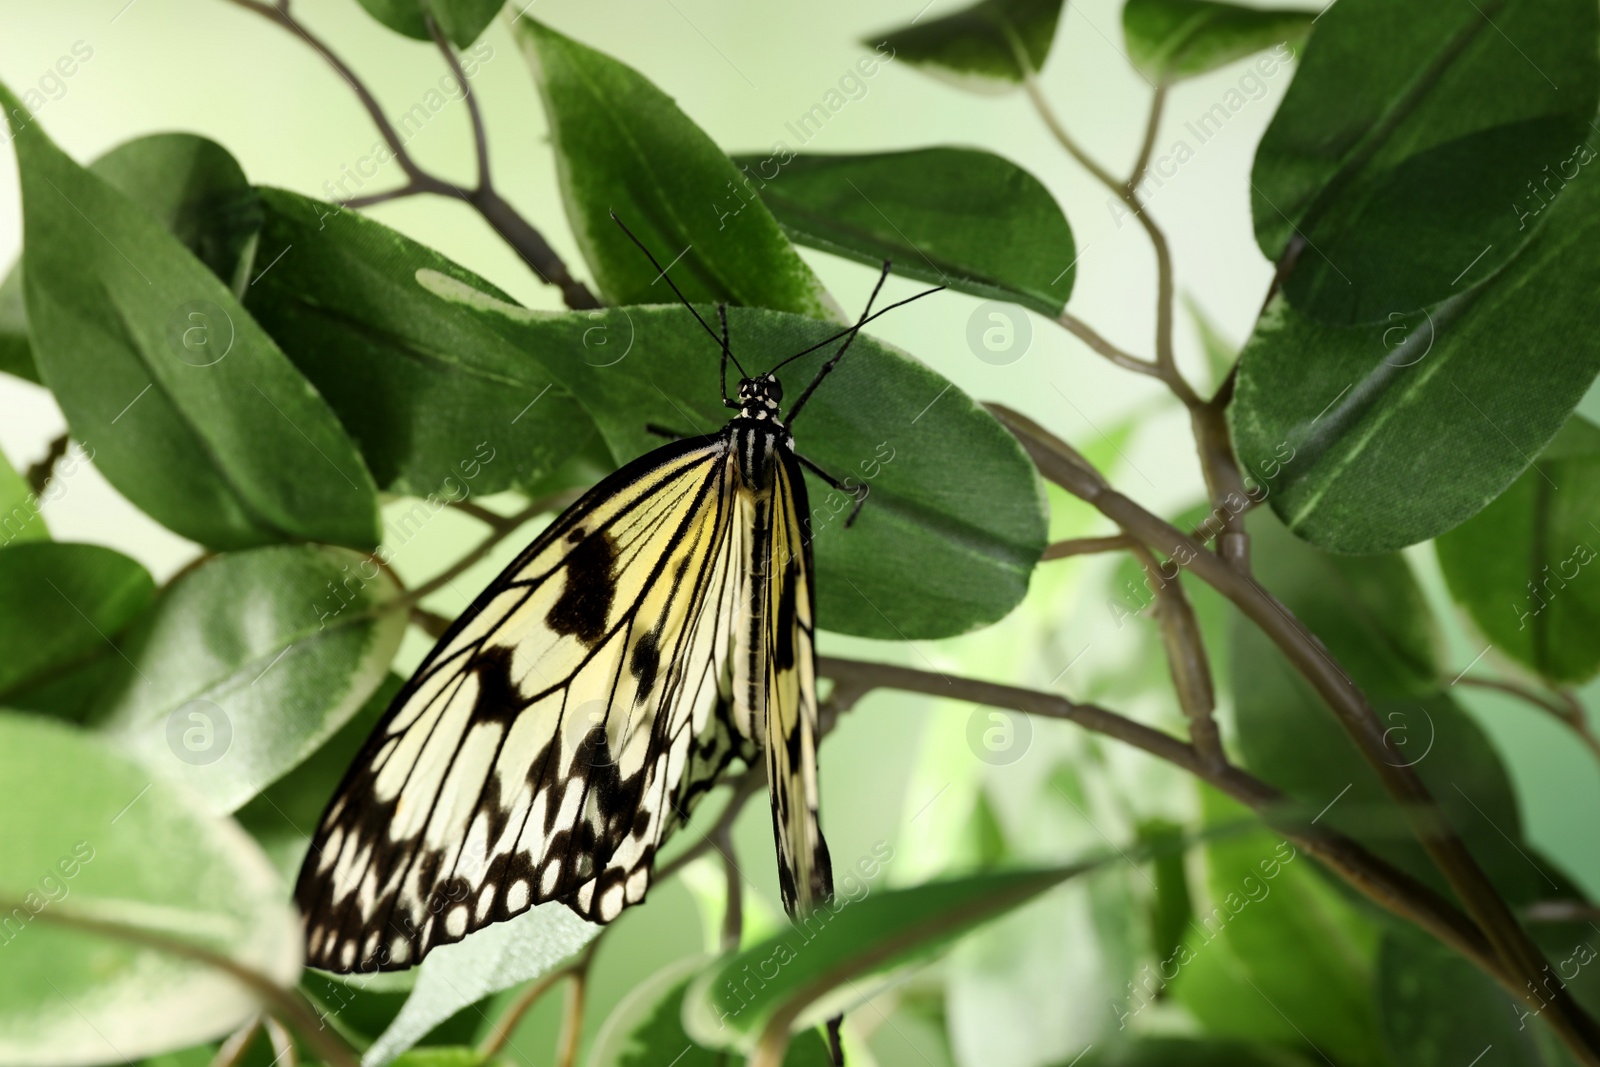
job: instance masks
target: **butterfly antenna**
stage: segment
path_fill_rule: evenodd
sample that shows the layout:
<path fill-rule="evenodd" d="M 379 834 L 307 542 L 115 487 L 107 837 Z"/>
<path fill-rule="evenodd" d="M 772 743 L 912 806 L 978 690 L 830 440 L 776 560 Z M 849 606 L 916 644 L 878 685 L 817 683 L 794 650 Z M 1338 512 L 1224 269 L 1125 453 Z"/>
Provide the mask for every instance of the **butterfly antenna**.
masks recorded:
<path fill-rule="evenodd" d="M 843 357 L 863 326 L 869 319 L 872 306 L 875 302 L 891 269 L 892 261 L 885 260 L 879 278 L 856 325 L 849 331 L 838 351 L 821 367 L 816 375 L 792 406 L 785 417 L 785 423 L 791 425 L 822 380 L 833 370 Z"/>
<path fill-rule="evenodd" d="M 784 359 L 774 366 L 771 372 L 775 372 L 786 364 L 826 346 L 843 337 L 856 331 L 880 317 L 898 308 L 944 290 L 947 286 L 938 286 L 924 291 L 885 307 L 863 319 L 855 325 L 844 329 Z"/>
<path fill-rule="evenodd" d="M 612 219 L 658 270 L 658 277 L 665 280 L 683 306 L 688 309 L 703 328 L 719 345 L 725 359 L 732 359 L 741 376 L 748 377 L 737 358 L 728 348 L 725 335 L 719 336 L 686 298 L 644 243 L 632 232 L 613 210 L 608 212 Z"/>

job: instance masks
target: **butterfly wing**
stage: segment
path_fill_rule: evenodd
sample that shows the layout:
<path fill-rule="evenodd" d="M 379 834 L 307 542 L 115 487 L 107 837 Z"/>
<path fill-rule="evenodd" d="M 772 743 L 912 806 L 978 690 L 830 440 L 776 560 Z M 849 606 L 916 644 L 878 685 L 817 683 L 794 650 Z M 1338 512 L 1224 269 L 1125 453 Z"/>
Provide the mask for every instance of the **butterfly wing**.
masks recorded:
<path fill-rule="evenodd" d="M 335 795 L 319 825 L 297 883 L 296 898 L 307 919 L 307 963 L 334 971 L 399 969 L 416 963 L 430 948 L 546 901 L 559 899 L 590 920 L 605 922 L 644 897 L 656 848 L 735 754 L 753 755 L 727 721 L 735 604 L 747 584 L 739 539 L 737 473 L 723 438 L 711 436 L 667 445 L 612 474 L 546 529 L 449 629 L 394 701 Z"/>
<path fill-rule="evenodd" d="M 758 623 L 762 637 L 763 681 L 761 692 L 765 755 L 779 863 L 780 888 L 786 911 L 792 916 L 804 915 L 833 896 L 831 864 L 820 826 L 817 753 L 818 731 L 814 646 L 815 604 L 811 552 L 799 518 L 809 511 L 803 474 L 791 451 L 778 448 L 766 530 L 758 521 L 753 528 L 767 539 L 753 573 L 768 576 Z"/>

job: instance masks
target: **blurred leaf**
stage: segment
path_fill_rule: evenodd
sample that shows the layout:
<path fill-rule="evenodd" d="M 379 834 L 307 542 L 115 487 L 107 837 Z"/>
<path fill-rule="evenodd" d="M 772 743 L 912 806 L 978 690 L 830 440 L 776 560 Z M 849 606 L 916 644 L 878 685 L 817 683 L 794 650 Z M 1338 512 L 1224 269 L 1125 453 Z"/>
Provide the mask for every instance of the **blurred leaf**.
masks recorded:
<path fill-rule="evenodd" d="M 1315 14 L 1306 10 L 1263 9 L 1202 0 L 1127 0 L 1121 15 L 1129 59 L 1137 69 L 1153 82 L 1168 85 L 1215 69 L 1279 43 L 1289 46 L 1279 58 L 1286 61 L 1309 33 Z"/>
<path fill-rule="evenodd" d="M 719 217 L 718 207 L 744 178 L 719 147 L 658 88 L 632 69 L 525 16 L 516 23 L 516 33 L 535 75 L 544 104 L 569 223 L 607 301 L 618 304 L 670 302 L 672 295 L 659 272 L 609 216 L 613 211 L 668 270 L 680 290 L 691 300 L 716 301 L 828 317 L 831 305 L 821 285 L 762 204 L 750 203 L 730 228 Z"/>
<path fill-rule="evenodd" d="M 1240 745 L 1247 767 L 1297 801 L 1308 814 L 1321 813 L 1323 823 L 1354 838 L 1445 894 L 1451 891 L 1410 831 L 1409 822 L 1324 704 L 1276 650 L 1252 625 L 1236 628 L 1234 654 L 1236 717 Z M 1527 903 L 1545 891 L 1545 883 L 1520 850 L 1521 826 L 1517 802 L 1507 773 L 1482 729 L 1443 693 L 1429 697 L 1377 700 L 1374 706 L 1393 765 L 1413 765 L 1439 806 L 1437 815 L 1459 834 L 1501 893 L 1514 903 Z"/>
<path fill-rule="evenodd" d="M 439 301 L 417 286 L 416 272 L 427 268 L 500 296 L 494 287 L 439 254 L 358 213 L 275 189 L 261 190 L 266 215 L 257 262 L 275 264 L 260 274 L 247 296 L 247 308 L 319 390 L 357 441 L 381 489 L 411 495 L 486 495 L 538 482 L 585 444 L 595 431 L 590 418 L 529 352 L 517 350 L 468 311 Z"/>
<path fill-rule="evenodd" d="M 302 861 L 310 839 L 339 783 L 406 679 L 390 671 L 354 715 L 306 759 L 235 811 L 236 820 L 260 843 L 284 878 L 292 882 Z"/>
<path fill-rule="evenodd" d="M 182 792 L 156 781 L 93 735 L 47 720 L 0 713 L 0 775 L 9 795 L 26 801 L 0 806 L 0 950 L 0 1062 L 38 1066 L 121 1062 L 188 1046 L 228 1033 L 260 1009 L 253 995 L 203 964 L 66 925 L 73 918 L 114 922 L 203 946 L 264 973 L 269 979 L 291 985 L 300 969 L 300 930 L 285 888 L 252 841 L 230 822 L 203 814 Z"/>
<path fill-rule="evenodd" d="M 1600 285 L 1600 180 L 1576 185 L 1551 208 L 1538 235 L 1492 279 L 1437 308 L 1389 324 L 1335 329 L 1318 325 L 1279 299 L 1270 307 L 1244 351 L 1231 418 L 1240 457 L 1248 468 L 1289 450 L 1268 502 L 1294 533 L 1333 551 L 1363 553 L 1392 550 L 1440 535 L 1478 512 L 1505 489 L 1556 434 L 1600 370 L 1600 347 L 1593 345 L 1592 295 Z"/>
<path fill-rule="evenodd" d="M 0 704 L 18 706 L 14 697 L 80 667 L 111 646 L 111 639 L 148 606 L 155 593 L 154 581 L 141 564 L 113 550 L 96 545 L 47 542 L 16 543 L 0 550 L 0 647 L 6 651 L 0 659 Z"/>
<path fill-rule="evenodd" d="M 466 48 L 476 40 L 504 5 L 504 0 L 359 0 L 362 7 L 375 19 L 389 28 L 406 36 L 425 41 L 431 39 L 425 20 L 426 14 L 432 14 L 444 35 L 459 48 Z"/>
<path fill-rule="evenodd" d="M 1590 567 L 1600 543 L 1600 427 L 1575 414 L 1530 468 L 1487 508 L 1435 542 L 1439 560 L 1452 594 L 1498 651 L 1533 669 L 1554 687 L 1582 683 L 1600 670 L 1600 567 Z"/>
<path fill-rule="evenodd" d="M 804 411 L 808 423 L 797 429 L 797 448 L 836 477 L 869 485 L 871 494 L 854 527 L 843 527 L 848 498 L 809 478 L 820 625 L 838 632 L 901 640 L 963 633 L 1000 618 L 1020 601 L 1044 544 L 1045 522 L 1037 474 L 1015 441 L 986 411 L 933 371 L 863 334 Z M 439 275 L 423 275 L 423 285 L 442 297 L 477 309 L 515 344 L 545 360 L 552 374 L 587 407 L 618 461 L 625 462 L 662 444 L 645 429 L 651 423 L 685 433 L 714 433 L 729 415 L 720 403 L 717 348 L 682 307 L 633 307 L 582 313 L 551 314 L 526 311 Z M 733 350 L 753 366 L 769 366 L 775 356 L 798 351 L 833 332 L 829 324 L 774 312 L 734 308 L 728 313 Z M 627 362 L 607 368 L 580 357 L 585 335 L 627 353 Z M 797 361 L 783 375 L 793 397 L 827 355 L 826 349 Z"/>
<path fill-rule="evenodd" d="M 1310 1067 L 1309 1061 L 1280 1048 L 1224 1039 L 1169 1037 L 1140 1037 L 1127 1041 L 1108 1045 L 1085 1056 L 1078 1067 Z"/>
<path fill-rule="evenodd" d="M 1200 905 L 1189 936 L 1177 953 L 1163 958 L 1156 966 L 1162 983 L 1171 982 L 1176 996 L 1208 1033 L 1309 1045 L 1335 1062 L 1379 1066 L 1390 1062 L 1383 1049 L 1371 993 L 1378 929 L 1319 878 L 1309 857 L 1267 831 L 1215 839 L 1206 848 L 1209 905 Z M 1224 824 L 1248 813 L 1239 805 L 1208 788 L 1202 788 L 1202 804 L 1208 825 Z M 1129 1015 L 1137 1015 L 1144 1005 L 1133 1003 Z"/>
<path fill-rule="evenodd" d="M 55 148 L 35 121 L 14 131 L 22 187 L 26 257 L 25 290 L 34 356 L 78 439 L 94 449 L 97 467 L 119 491 L 173 531 L 215 548 L 298 539 L 371 547 L 379 539 L 376 490 L 355 448 L 329 409 L 214 275 L 154 219 Z M 8 91 L 0 90 L 8 115 L 27 113 Z"/>
<path fill-rule="evenodd" d="M 1559 172 L 1553 191 L 1579 174 L 1578 156 L 1600 97 L 1600 9 L 1588 0 L 1509 0 L 1461 5 L 1422 0 L 1342 0 L 1321 15 L 1292 84 L 1259 145 L 1252 175 L 1252 207 L 1259 247 L 1273 261 L 1304 241 L 1284 290 L 1296 310 L 1333 324 L 1384 322 L 1390 313 L 1411 313 L 1460 293 L 1457 282 L 1476 283 L 1510 261 L 1534 230 L 1527 222 L 1545 203 L 1533 188 Z"/>
<path fill-rule="evenodd" d="M 1138 831 L 1140 841 L 1150 847 L 1155 857 L 1151 866 L 1155 893 L 1150 910 L 1151 946 L 1160 960 L 1166 960 L 1179 950 L 1187 936 L 1194 918 L 1194 907 L 1188 884 L 1182 826 L 1165 819 L 1152 819 L 1141 823 Z"/>
<path fill-rule="evenodd" d="M 878 891 L 853 902 L 841 900 L 822 906 L 794 928 L 712 964 L 694 981 L 685 997 L 684 1026 L 692 1038 L 709 1047 L 753 1050 L 768 1026 L 808 1025 L 842 1011 L 866 997 L 855 981 L 926 959 L 978 925 L 1095 866 L 1090 864 L 1055 869 L 987 873 L 899 890 Z M 760 975 L 762 985 L 754 989 L 744 978 L 746 967 Z"/>
<path fill-rule="evenodd" d="M 1265 512 L 1256 512 L 1248 519 L 1253 567 L 1259 583 L 1287 606 L 1324 644 L 1332 656 L 1372 698 L 1426 696 L 1440 688 L 1439 652 L 1442 640 L 1424 594 L 1404 557 L 1398 554 L 1356 557 L 1327 554 L 1296 538 Z"/>
<path fill-rule="evenodd" d="M 41 512 L 41 503 L 24 477 L 14 469 L 4 455 L 0 453 L 0 548 L 24 542 L 50 539 L 50 533 Z"/>
<path fill-rule="evenodd" d="M 551 902 L 539 905 L 507 921 L 492 924 L 457 942 L 432 949 L 418 968 L 415 986 L 397 1018 L 362 1057 L 363 1067 L 384 1067 L 461 1009 L 489 995 L 544 975 L 582 948 L 599 933 L 601 927 L 584 921 L 563 903 Z"/>
<path fill-rule="evenodd" d="M 0 371 L 37 383 L 41 381 L 34 362 L 29 341 L 20 263 L 15 265 L 0 284 Z"/>
<path fill-rule="evenodd" d="M 231 812 L 300 763 L 355 714 L 383 680 L 406 627 L 405 611 L 383 609 L 397 594 L 397 588 L 373 561 L 347 550 L 309 546 L 278 546 L 217 556 L 170 584 L 152 611 L 122 643 L 130 665 L 123 686 L 100 717 L 102 728 L 155 772 L 179 780 L 217 811 Z"/>
<path fill-rule="evenodd" d="M 243 290 L 248 279 L 254 236 L 262 221 L 256 194 L 236 160 L 220 144 L 189 133 L 165 133 L 139 137 L 113 148 L 90 164 L 87 170 L 108 183 L 162 224 L 236 294 Z M 20 260 L 0 285 L 0 369 L 39 382 L 29 345 Z"/>
<path fill-rule="evenodd" d="M 1196 330 L 1211 377 L 1213 388 L 1219 388 L 1237 362 L 1240 348 L 1226 338 L 1215 323 L 1193 298 L 1185 296 L 1184 303 Z"/>
<path fill-rule="evenodd" d="M 1398 1061 L 1410 1067 L 1461 1067 L 1493 1049 L 1489 1063 L 1522 1067 L 1554 1067 L 1572 1062 L 1563 1054 L 1546 1055 L 1541 1046 L 1555 1054 L 1548 1035 L 1533 1015 L 1472 964 L 1425 935 L 1411 929 L 1397 928 L 1384 937 L 1374 993 L 1387 1043 Z"/>
<path fill-rule="evenodd" d="M 876 266 L 893 259 L 894 272 L 985 298 L 1017 303 L 1053 318 L 1060 315 L 1071 292 L 1077 255 L 1068 221 L 1049 191 L 1031 174 L 1001 156 L 969 148 L 939 147 L 898 152 L 849 155 L 800 155 L 783 164 L 774 178 L 749 174 L 751 166 L 761 171 L 766 157 L 734 157 L 759 187 L 759 196 L 792 241 Z"/>
<path fill-rule="evenodd" d="M 912 24 L 862 39 L 870 47 L 876 40 L 891 48 L 891 56 L 968 90 L 989 93 L 1003 92 L 1022 82 L 1029 73 L 1041 70 L 1048 56 L 1064 0 L 980 0 L 978 4 L 946 16 Z"/>

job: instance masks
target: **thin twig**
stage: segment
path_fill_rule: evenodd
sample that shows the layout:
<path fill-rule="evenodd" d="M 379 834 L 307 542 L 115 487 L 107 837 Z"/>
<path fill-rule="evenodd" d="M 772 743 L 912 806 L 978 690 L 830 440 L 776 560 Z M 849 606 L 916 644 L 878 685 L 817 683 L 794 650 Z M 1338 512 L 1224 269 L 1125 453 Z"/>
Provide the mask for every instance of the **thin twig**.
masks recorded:
<path fill-rule="evenodd" d="M 209 1067 L 237 1067 L 250 1048 L 254 1039 L 262 1028 L 262 1017 L 258 1014 L 249 1020 L 222 1043 L 210 1062 Z"/>
<path fill-rule="evenodd" d="M 1457 684 L 1497 691 L 1513 696 L 1552 715 L 1575 733 L 1596 758 L 1600 760 L 1600 739 L 1590 730 L 1584 708 L 1575 695 L 1567 691 L 1558 691 L 1554 696 L 1547 696 L 1529 687 L 1515 682 L 1472 676 L 1457 678 Z"/>
<path fill-rule="evenodd" d="M 56 465 L 65 454 L 69 446 L 69 434 L 63 433 L 51 441 L 44 456 L 28 468 L 24 478 L 35 497 L 41 497 L 44 493 Z"/>
<path fill-rule="evenodd" d="M 1129 353 L 1115 345 L 1093 328 L 1069 312 L 1063 311 L 1057 319 L 1058 323 L 1089 346 L 1095 352 L 1105 357 L 1117 366 L 1162 380 L 1162 371 L 1152 362 Z"/>
<path fill-rule="evenodd" d="M 1327 704 L 1399 806 L 1416 837 L 1489 940 L 1503 965 L 1513 993 L 1523 997 L 1522 987 L 1534 988 L 1548 964 L 1459 836 L 1440 815 L 1438 806 L 1414 769 L 1392 758 L 1383 724 L 1363 692 L 1332 657 L 1320 640 L 1253 578 L 1107 484 L 1098 474 L 1084 474 L 1081 456 L 1066 443 L 1024 416 L 998 405 L 988 406 L 1019 438 L 1044 476 L 1094 506 L 1131 536 L 1167 555 L 1186 554 L 1193 573 L 1232 601 L 1278 647 Z M 1583 1062 L 1600 1065 L 1600 1026 L 1561 988 L 1544 1004 L 1552 1026 Z"/>
<path fill-rule="evenodd" d="M 436 640 L 442 637 L 452 623 L 447 617 L 420 607 L 413 605 L 410 611 L 411 621 Z"/>
<path fill-rule="evenodd" d="M 725 906 L 722 928 L 722 950 L 726 952 L 737 949 L 742 941 L 743 929 L 743 893 L 742 878 L 734 857 L 734 845 L 731 832 L 731 824 L 719 823 L 709 838 L 720 855 L 724 872 L 725 894 Z"/>
<path fill-rule="evenodd" d="M 275 1053 L 270 1067 L 297 1067 L 298 1058 L 293 1040 L 280 1022 L 274 1016 L 268 1015 L 263 1020 L 264 1028 Z"/>
<path fill-rule="evenodd" d="M 1124 534 L 1099 537 L 1072 539 L 1055 542 L 1047 546 L 1040 561 L 1049 561 L 1086 555 L 1128 550 L 1134 546 L 1134 542 Z"/>
<path fill-rule="evenodd" d="M 748 769 L 729 783 L 731 788 L 730 796 L 717 821 L 701 838 L 658 868 L 654 874 L 653 881 L 659 883 L 673 876 L 716 846 L 714 837 L 730 828 L 742 811 L 745 804 L 765 782 L 765 770 L 763 764 Z"/>
<path fill-rule="evenodd" d="M 486 132 L 480 109 L 469 79 L 462 67 L 459 57 L 451 43 L 445 36 L 431 14 L 425 16 L 425 22 L 431 37 L 442 54 L 453 75 L 462 87 L 464 103 L 468 109 L 473 132 L 477 166 L 477 190 L 487 189 L 492 184 L 491 179 Z"/>
<path fill-rule="evenodd" d="M 1148 167 L 1158 135 L 1168 86 L 1163 84 L 1156 87 L 1152 98 L 1144 137 L 1139 154 L 1124 186 L 1136 193 Z"/>
<path fill-rule="evenodd" d="M 490 1024 L 490 1033 L 480 1044 L 478 1050 L 479 1060 L 485 1062 L 494 1058 L 504 1049 L 524 1017 L 543 996 L 560 981 L 572 975 L 576 962 L 552 970 L 529 984 L 505 1011 Z"/>
<path fill-rule="evenodd" d="M 512 516 L 503 515 L 479 504 L 467 496 L 458 501 L 451 501 L 450 506 L 472 517 L 494 529 L 502 529 L 513 520 Z"/>
<path fill-rule="evenodd" d="M 600 939 L 596 937 L 585 949 L 571 970 L 563 1021 L 555 1061 L 556 1067 L 575 1067 L 581 1041 L 582 1025 L 589 968 Z"/>
<path fill-rule="evenodd" d="M 1217 768 L 1226 768 L 1228 763 L 1213 715 L 1216 703 L 1213 679 L 1199 624 L 1176 569 L 1169 578 L 1148 547 L 1135 543 L 1132 552 L 1143 568 L 1156 598 L 1158 617 L 1171 676 L 1180 707 L 1188 721 L 1191 743 L 1202 758 Z"/>
<path fill-rule="evenodd" d="M 409 608 L 420 603 L 482 560 L 502 541 L 540 514 L 567 506 L 574 498 L 576 490 L 563 490 L 534 501 L 517 513 L 505 518 L 503 525 L 496 528 L 475 547 L 440 574 L 396 599 L 378 606 L 385 611 L 401 607 Z"/>

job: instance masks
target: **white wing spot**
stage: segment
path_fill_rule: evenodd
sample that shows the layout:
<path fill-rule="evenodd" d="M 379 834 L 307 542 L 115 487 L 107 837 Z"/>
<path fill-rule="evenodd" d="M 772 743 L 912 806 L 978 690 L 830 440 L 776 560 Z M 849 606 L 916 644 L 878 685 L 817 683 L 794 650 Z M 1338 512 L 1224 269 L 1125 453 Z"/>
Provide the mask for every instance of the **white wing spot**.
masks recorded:
<path fill-rule="evenodd" d="M 559 880 L 561 869 L 561 860 L 557 858 L 550 861 L 546 866 L 543 872 L 541 884 L 541 892 L 546 895 L 550 894 Z"/>
<path fill-rule="evenodd" d="M 450 910 L 446 917 L 445 924 L 446 931 L 451 937 L 458 938 L 464 935 L 467 926 L 468 912 L 465 905 L 458 905 Z"/>
<path fill-rule="evenodd" d="M 496 887 L 492 884 L 484 886 L 477 903 L 476 920 L 480 924 L 484 922 L 491 910 L 495 897 Z"/>
<path fill-rule="evenodd" d="M 527 905 L 529 898 L 529 882 L 525 879 L 518 879 L 508 888 L 506 896 L 506 907 L 509 912 L 519 912 Z"/>
<path fill-rule="evenodd" d="M 613 885 L 601 897 L 599 909 L 599 914 L 601 921 L 608 922 L 615 918 L 623 908 L 624 902 L 624 890 L 622 885 Z"/>

